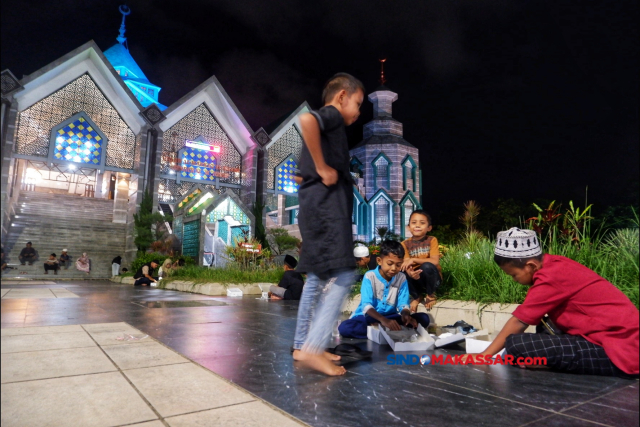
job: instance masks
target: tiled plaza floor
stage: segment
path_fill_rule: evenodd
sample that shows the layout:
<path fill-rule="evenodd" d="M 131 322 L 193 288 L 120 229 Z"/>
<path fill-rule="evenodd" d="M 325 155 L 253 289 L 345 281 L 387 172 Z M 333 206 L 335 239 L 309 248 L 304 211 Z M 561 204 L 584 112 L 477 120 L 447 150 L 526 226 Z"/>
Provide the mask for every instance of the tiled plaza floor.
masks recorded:
<path fill-rule="evenodd" d="M 294 365 L 289 354 L 298 306 L 290 301 L 267 302 L 248 296 L 241 298 L 212 297 L 102 282 L 60 282 L 56 285 L 2 284 L 2 290 L 13 288 L 9 293 L 31 289 L 51 289 L 52 296 L 64 289 L 78 298 L 28 296 L 2 299 L 2 425 L 41 425 L 45 423 L 21 424 L 14 421 L 26 415 L 91 420 L 86 422 L 48 425 L 121 425 L 142 422 L 144 426 L 283 425 L 293 421 L 261 401 L 256 396 L 313 426 L 585 426 L 593 425 L 626 426 L 639 425 L 639 381 L 600 377 L 570 375 L 500 366 L 396 366 L 386 364 L 392 349 L 365 341 L 361 343 L 374 352 L 373 360 L 346 365 L 348 372 L 345 377 L 331 378 L 302 369 Z M 115 336 L 128 330 L 132 335 L 148 334 L 150 338 L 128 342 L 116 341 Z M 237 390 L 202 366 L 254 394 Z M 75 390 L 75 399 L 61 390 Z M 52 413 L 45 410 L 46 404 L 55 409 Z M 461 350 L 447 350 L 452 354 L 461 354 Z"/>

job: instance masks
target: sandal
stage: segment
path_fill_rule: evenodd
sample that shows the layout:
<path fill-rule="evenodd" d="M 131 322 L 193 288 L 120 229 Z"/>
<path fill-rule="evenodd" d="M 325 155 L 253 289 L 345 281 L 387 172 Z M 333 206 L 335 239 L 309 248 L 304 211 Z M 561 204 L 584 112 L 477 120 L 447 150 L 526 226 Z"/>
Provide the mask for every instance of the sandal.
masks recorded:
<path fill-rule="evenodd" d="M 333 354 L 341 356 L 343 359 L 347 358 L 351 361 L 362 360 L 367 358 L 371 358 L 372 352 L 370 351 L 362 350 L 358 347 L 354 345 L 350 344 L 341 344 L 333 348 L 327 348 L 326 351 Z"/>

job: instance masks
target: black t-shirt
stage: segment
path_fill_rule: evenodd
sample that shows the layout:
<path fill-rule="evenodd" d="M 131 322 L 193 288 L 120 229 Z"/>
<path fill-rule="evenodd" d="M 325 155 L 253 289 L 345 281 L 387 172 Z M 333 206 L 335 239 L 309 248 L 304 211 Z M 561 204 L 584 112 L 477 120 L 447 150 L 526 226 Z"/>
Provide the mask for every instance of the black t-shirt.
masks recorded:
<path fill-rule="evenodd" d="M 316 171 L 315 165 L 306 144 L 302 147 L 300 162 L 300 171 L 303 181 L 299 189 L 299 198 L 300 212 L 298 218 L 303 245 L 297 270 L 304 273 L 322 274 L 334 269 L 355 268 L 355 261 L 353 255 L 352 223 L 353 195 L 353 180 L 350 173 L 350 161 L 347 138 L 343 118 L 339 111 L 333 106 L 327 106 L 311 113 L 317 120 L 321 131 L 321 146 L 325 162 L 337 171 L 339 178 L 337 184 L 328 187 L 324 185 Z"/>
<path fill-rule="evenodd" d="M 289 270 L 284 273 L 283 277 L 279 283 L 278 286 L 286 289 L 286 291 L 283 298 L 286 300 L 299 300 L 301 296 L 303 290 L 304 284 L 304 280 L 303 276 L 299 273 L 293 270 Z"/>
<path fill-rule="evenodd" d="M 26 247 L 22 249 L 19 255 L 19 256 L 24 257 L 31 256 L 35 256 L 36 252 L 34 248 L 33 247 L 27 248 L 29 247 Z"/>
<path fill-rule="evenodd" d="M 116 256 L 112 261 L 112 265 L 113 263 L 117 264 L 121 264 L 122 257 L 120 256 Z"/>

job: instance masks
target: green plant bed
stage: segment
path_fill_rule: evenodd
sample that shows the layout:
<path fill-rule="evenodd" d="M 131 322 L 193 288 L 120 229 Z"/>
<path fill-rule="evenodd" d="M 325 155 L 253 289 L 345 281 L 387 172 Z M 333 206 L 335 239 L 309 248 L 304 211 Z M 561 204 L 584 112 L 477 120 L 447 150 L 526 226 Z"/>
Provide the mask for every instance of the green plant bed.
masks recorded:
<path fill-rule="evenodd" d="M 451 246 L 446 255 L 441 259 L 444 281 L 437 293 L 442 298 L 489 303 L 518 304 L 524 301 L 528 288 L 517 283 L 497 266 L 493 260 L 493 242 L 483 239 L 473 251 L 463 244 Z M 570 243 L 549 245 L 548 253 L 564 256 L 581 263 L 612 283 L 619 289 L 638 307 L 639 303 L 638 242 L 638 229 L 628 229 L 615 231 L 605 239 L 585 241 L 580 245 Z"/>
<path fill-rule="evenodd" d="M 169 281 L 176 280 L 191 281 L 195 283 L 211 283 L 232 284 L 255 283 L 278 283 L 281 279 L 284 273 L 283 268 L 257 269 L 241 269 L 235 266 L 231 266 L 224 268 L 211 268 L 195 266 L 186 266 L 175 271 L 168 279 Z"/>

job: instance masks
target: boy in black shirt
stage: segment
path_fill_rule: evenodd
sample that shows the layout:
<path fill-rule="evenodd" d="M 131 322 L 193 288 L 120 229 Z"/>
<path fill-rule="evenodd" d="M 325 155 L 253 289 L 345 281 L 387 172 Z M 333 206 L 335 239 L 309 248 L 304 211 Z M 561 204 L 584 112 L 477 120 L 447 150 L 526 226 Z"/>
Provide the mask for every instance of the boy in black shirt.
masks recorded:
<path fill-rule="evenodd" d="M 274 285 L 270 286 L 269 293 L 270 298 L 276 300 L 300 300 L 304 285 L 304 278 L 299 272 L 294 271 L 298 263 L 294 257 L 290 255 L 286 255 L 284 261 L 284 267 L 285 273 L 277 286 Z"/>
<path fill-rule="evenodd" d="M 361 82 L 349 74 L 339 73 L 332 77 L 325 86 L 323 92 L 324 108 L 300 116 L 300 123 L 305 144 L 302 149 L 300 160 L 300 173 L 302 180 L 299 190 L 299 225 L 304 245 L 297 270 L 308 275 L 301 299 L 295 336 L 293 357 L 307 366 L 329 375 L 343 375 L 346 371 L 343 367 L 334 365 L 331 360 L 336 356 L 324 353 L 341 306 L 355 280 L 355 263 L 353 255 L 352 229 L 353 181 L 350 172 L 350 159 L 345 127 L 352 124 L 357 120 L 364 97 L 364 88 Z"/>

